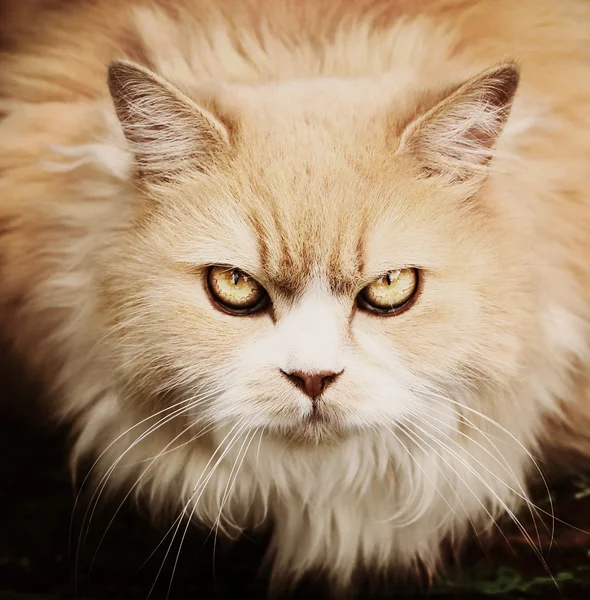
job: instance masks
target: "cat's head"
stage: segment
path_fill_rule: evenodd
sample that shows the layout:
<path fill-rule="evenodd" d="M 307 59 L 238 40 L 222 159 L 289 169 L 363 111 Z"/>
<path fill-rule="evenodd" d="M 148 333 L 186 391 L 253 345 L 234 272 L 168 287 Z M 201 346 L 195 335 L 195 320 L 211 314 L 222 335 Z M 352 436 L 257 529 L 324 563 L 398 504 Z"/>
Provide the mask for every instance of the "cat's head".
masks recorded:
<path fill-rule="evenodd" d="M 110 67 L 109 84 L 122 129 L 134 159 L 133 190 L 138 203 L 135 225 L 123 234 L 110 264 L 103 265 L 103 307 L 111 329 L 105 339 L 119 376 L 140 395 L 192 401 L 189 416 L 209 424 L 236 424 L 309 440 L 325 440 L 363 428 L 389 426 L 401 420 L 418 418 L 427 404 L 440 410 L 441 419 L 454 419 L 453 394 L 459 390 L 506 385 L 517 376 L 527 320 L 526 268 L 514 260 L 514 227 L 493 203 L 500 175 L 489 175 L 497 140 L 506 122 L 518 81 L 518 70 L 512 63 L 493 67 L 461 85 L 423 90 L 398 89 L 391 80 L 326 80 L 185 90 L 185 94 L 147 70 L 122 61 Z"/>

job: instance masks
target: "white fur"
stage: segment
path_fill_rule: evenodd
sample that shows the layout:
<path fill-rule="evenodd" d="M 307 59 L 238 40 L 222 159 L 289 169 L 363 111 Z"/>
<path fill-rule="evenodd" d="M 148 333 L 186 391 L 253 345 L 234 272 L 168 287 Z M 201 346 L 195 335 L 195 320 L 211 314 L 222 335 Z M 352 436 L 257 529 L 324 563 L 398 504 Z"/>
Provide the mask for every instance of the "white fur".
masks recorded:
<path fill-rule="evenodd" d="M 440 563 L 440 541 L 460 539 L 469 527 L 488 527 L 501 512 L 527 502 L 526 477 L 535 467 L 538 428 L 545 413 L 557 413 L 557 401 L 569 381 L 562 367 L 587 354 L 587 335 L 578 317 L 552 297 L 543 306 L 538 355 L 522 360 L 521 339 L 510 339 L 496 363 L 486 359 L 485 348 L 497 342 L 492 316 L 481 308 L 479 290 L 449 286 L 441 297 L 450 305 L 460 294 L 472 300 L 463 320 L 479 328 L 480 340 L 462 339 L 456 342 L 477 367 L 498 375 L 498 381 L 479 381 L 475 393 L 453 369 L 437 377 L 402 349 L 403 344 L 366 315 L 351 316 L 353 303 L 333 294 L 321 265 L 307 265 L 316 276 L 290 305 L 285 303 L 275 325 L 268 316 L 242 321 L 214 312 L 200 283 L 178 272 L 190 265 L 233 264 L 255 273 L 261 269 L 256 240 L 238 209 L 181 209 L 162 226 L 174 231 L 176 243 L 168 252 L 138 255 L 133 289 L 121 286 L 134 311 L 114 324 L 97 308 L 101 269 L 123 256 L 108 253 L 111 237 L 132 221 L 132 208 L 122 206 L 133 143 L 126 146 L 117 127 L 111 137 L 61 152 L 72 159 L 70 170 L 96 169 L 78 190 L 91 233 L 77 240 L 68 240 L 68 266 L 39 290 L 39 312 L 46 302 L 68 311 L 52 342 L 63 350 L 63 368 L 56 376 L 56 386 L 65 394 L 60 415 L 76 419 L 78 435 L 75 457 L 98 453 L 99 486 L 108 481 L 148 498 L 154 509 L 163 508 L 232 533 L 270 521 L 274 527 L 271 552 L 277 575 L 296 578 L 313 569 L 323 570 L 337 584 L 346 585 L 359 565 L 381 569 L 422 565 L 432 573 Z M 371 76 L 370 95 L 373 99 L 382 85 L 401 90 L 436 72 L 448 59 L 456 41 L 454 33 L 423 17 L 377 33 L 365 25 L 336 35 L 330 53 L 318 60 L 315 47 L 289 48 L 262 26 L 259 39 L 243 34 L 239 45 L 225 28 L 195 30 L 184 40 L 185 29 L 154 9 L 138 9 L 135 21 L 157 68 L 175 83 L 234 81 L 245 86 L 322 75 L 327 81 L 301 92 L 331 124 L 338 122 L 333 98 L 349 97 L 360 105 L 362 96 L 351 92 L 356 82 L 337 82 L 331 94 L 322 92 L 346 63 L 348 77 Z M 309 399 L 286 380 L 279 371 L 343 372 L 322 397 L 323 409 L 338 415 L 333 428 L 341 435 L 325 444 L 286 442 L 312 410 Z M 367 264 L 374 269 L 390 269 L 432 252 L 428 228 L 401 249 L 391 235 L 399 215 L 382 215 L 367 244 Z M 498 127 L 497 113 L 472 103 L 437 132 L 435 148 L 456 140 L 475 122 L 488 131 Z M 158 310 L 171 295 L 188 314 L 205 314 L 207 343 L 195 346 L 189 331 L 177 332 Z M 174 403 L 156 411 L 140 402 L 143 380 L 171 365 L 177 369 L 163 385 L 176 394 Z M 271 104 L 287 101 L 292 93 L 291 83 L 278 84 L 267 105 L 258 102 L 255 123 L 280 126 Z M 195 144 L 183 128 L 166 132 L 160 151 L 180 160 Z M 520 106 L 507 131 L 517 139 L 539 123 L 536 112 Z M 145 102 L 135 116 L 166 124 L 166 106 Z M 224 335 L 235 340 L 220 359 L 207 353 Z M 329 149 L 326 132 L 300 126 L 301 138 L 316 136 Z M 120 380 L 133 360 L 145 370 L 135 378 Z M 143 156 L 158 170 L 166 165 L 161 153 Z M 481 148 L 467 146 L 467 162 L 478 162 Z M 165 283 L 158 279 L 157 268 L 172 270 L 176 268 Z M 356 109 L 345 103 L 345 115 L 354 122 Z M 436 255 L 430 261 L 434 271 L 445 261 Z M 435 350 L 452 358 L 456 348 Z M 533 279 L 543 272 L 532 260 Z M 285 164 L 289 166 L 291 147 L 285 145 Z M 458 63 L 457 75 L 473 73 Z M 159 335 L 149 339 L 150 327 L 157 325 Z M 203 443 L 193 443 L 192 436 L 201 434 Z M 104 183 L 105 173 L 117 182 Z M 108 345 L 120 334 L 119 345 Z"/>
<path fill-rule="evenodd" d="M 312 286 L 290 311 L 288 315 L 280 322 L 276 332 L 276 346 L 278 354 L 278 363 L 281 369 L 289 373 L 296 371 L 315 373 L 322 372 L 340 373 L 345 368 L 342 354 L 346 339 L 346 317 L 345 308 L 331 295 L 329 290 L 321 288 L 319 283 L 315 282 Z"/>

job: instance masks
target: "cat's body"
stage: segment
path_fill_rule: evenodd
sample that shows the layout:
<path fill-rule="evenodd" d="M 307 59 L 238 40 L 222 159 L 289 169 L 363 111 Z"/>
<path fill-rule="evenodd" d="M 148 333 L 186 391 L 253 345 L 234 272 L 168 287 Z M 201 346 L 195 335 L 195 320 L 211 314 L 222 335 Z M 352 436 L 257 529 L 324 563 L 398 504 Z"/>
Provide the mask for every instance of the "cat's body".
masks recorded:
<path fill-rule="evenodd" d="M 349 1 L 341 0 L 177 1 L 147 2 L 77 2 L 15 18 L 0 66 L 0 274 L 2 278 L 0 313 L 15 345 L 52 389 L 56 415 L 72 421 L 77 436 L 74 456 L 97 458 L 98 483 L 138 493 L 157 511 L 166 509 L 230 531 L 272 524 L 274 575 L 289 579 L 320 569 L 335 583 L 346 584 L 357 568 L 437 570 L 443 540 L 455 543 L 523 502 L 540 443 L 568 426 L 584 437 L 590 400 L 585 374 L 590 362 L 590 10 L 586 1 Z M 252 317 L 227 315 L 213 307 L 201 283 L 203 268 L 217 264 L 237 267 L 257 278 L 268 290 L 273 310 Z M 355 294 L 382 273 L 410 266 L 423 274 L 414 307 L 388 318 L 355 308 Z M 314 407 L 280 372 L 322 372 L 337 377 Z M 122 129 L 106 86 L 108 62 L 125 57 L 153 70 L 200 105 L 199 109 L 165 83 L 125 62 L 112 70 L 109 81 Z M 521 80 L 511 108 L 518 72 L 511 65 L 488 71 L 508 59 L 521 66 Z M 485 71 L 484 78 L 452 96 L 459 85 Z"/>

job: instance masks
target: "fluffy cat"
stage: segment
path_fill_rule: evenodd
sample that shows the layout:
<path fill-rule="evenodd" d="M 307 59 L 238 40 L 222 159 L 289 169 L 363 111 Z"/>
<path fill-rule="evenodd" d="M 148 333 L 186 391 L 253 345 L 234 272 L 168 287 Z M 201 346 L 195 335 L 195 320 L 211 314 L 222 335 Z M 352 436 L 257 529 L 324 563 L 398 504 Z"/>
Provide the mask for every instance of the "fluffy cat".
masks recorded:
<path fill-rule="evenodd" d="M 582 0 L 223 0 L 93 1 L 72 3 L 28 3 L 6 20 L 0 63 L 0 311 L 15 348 L 46 383 L 55 417 L 71 422 L 76 439 L 72 459 L 91 458 L 98 491 L 120 489 L 147 502 L 155 512 L 173 511 L 173 533 L 180 537 L 189 520 L 236 535 L 245 528 L 272 526 L 270 557 L 276 580 L 290 581 L 320 571 L 336 586 L 347 586 L 357 571 L 437 572 L 444 543 L 456 544 L 521 506 L 532 510 L 526 488 L 543 444 L 568 431 L 563 443 L 585 449 L 590 398 L 586 372 L 590 361 L 590 4 Z"/>

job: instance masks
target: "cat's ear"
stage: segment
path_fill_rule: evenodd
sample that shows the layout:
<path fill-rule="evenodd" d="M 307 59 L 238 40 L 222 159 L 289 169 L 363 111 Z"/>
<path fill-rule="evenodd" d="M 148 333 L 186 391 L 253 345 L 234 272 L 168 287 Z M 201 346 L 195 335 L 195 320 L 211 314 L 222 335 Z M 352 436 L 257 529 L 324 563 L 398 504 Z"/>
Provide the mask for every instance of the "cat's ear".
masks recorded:
<path fill-rule="evenodd" d="M 117 115 L 128 143 L 135 156 L 136 165 L 139 176 L 153 182 L 169 181 L 182 169 L 189 168 L 207 172 L 214 164 L 218 157 L 228 146 L 228 132 L 225 126 L 211 113 L 198 105 L 173 86 L 145 68 L 127 61 L 117 61 L 110 64 L 108 71 L 108 84 Z"/>
<path fill-rule="evenodd" d="M 496 141 L 502 130 L 508 117 L 519 80 L 519 69 L 514 63 L 506 63 L 487 70 L 463 84 L 425 114 L 408 125 L 402 135 L 398 152 L 411 152 L 420 160 L 427 172 L 443 174 L 457 180 L 465 180 L 485 172 L 486 167 L 492 158 Z"/>

